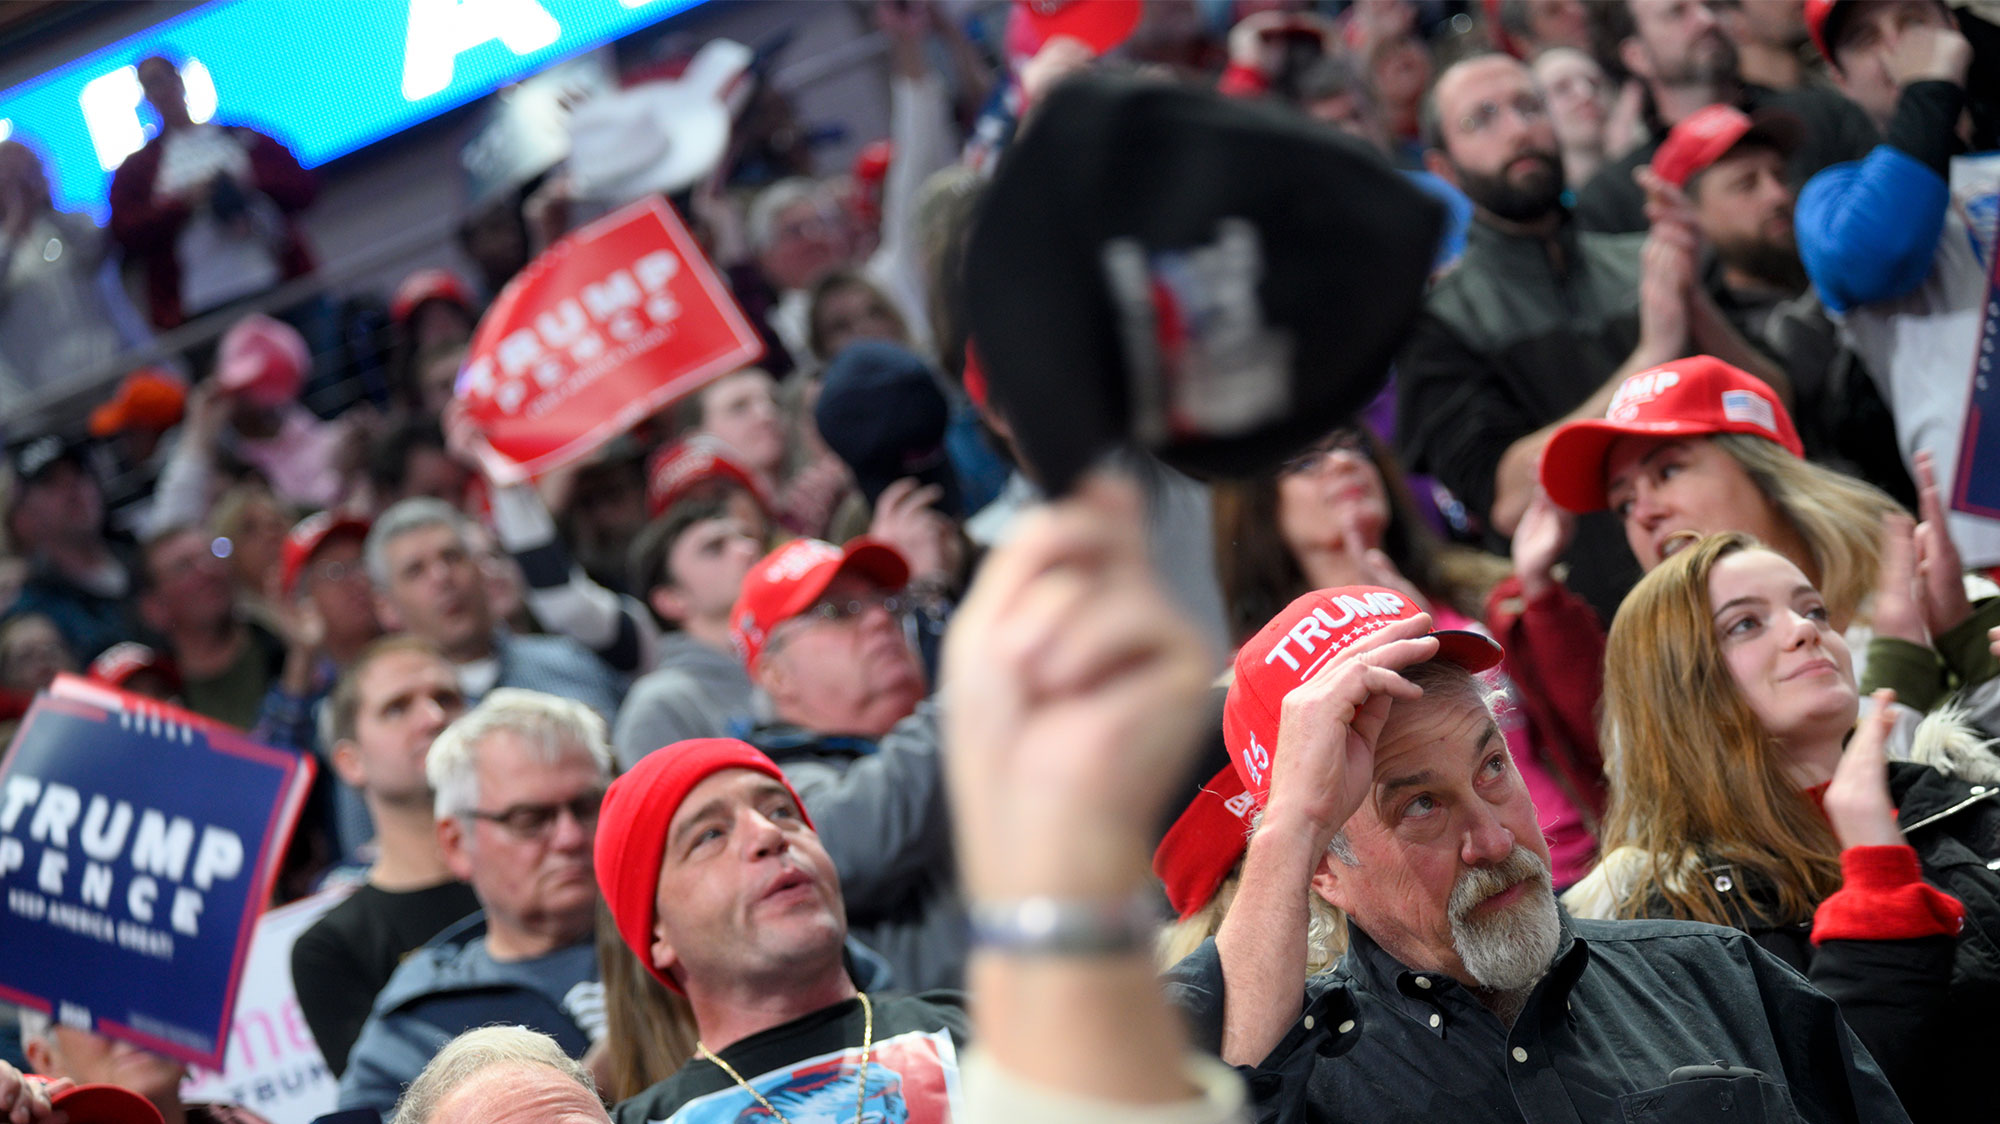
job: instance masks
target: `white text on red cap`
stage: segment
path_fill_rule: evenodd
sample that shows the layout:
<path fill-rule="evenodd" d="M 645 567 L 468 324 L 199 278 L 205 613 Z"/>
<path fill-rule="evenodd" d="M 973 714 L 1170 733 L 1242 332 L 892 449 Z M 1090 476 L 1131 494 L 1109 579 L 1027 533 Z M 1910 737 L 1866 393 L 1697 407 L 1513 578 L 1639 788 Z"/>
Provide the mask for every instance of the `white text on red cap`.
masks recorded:
<path fill-rule="evenodd" d="M 1298 621 L 1274 643 L 1264 659 L 1265 665 L 1281 658 L 1293 671 L 1301 670 L 1300 659 L 1287 649 L 1295 642 L 1301 650 L 1301 654 L 1309 656 L 1319 651 L 1314 644 L 1315 639 L 1332 640 L 1335 630 L 1344 627 L 1359 617 L 1401 617 L 1409 602 L 1393 593 L 1378 591 L 1359 596 L 1340 594 L 1330 600 L 1342 614 L 1336 618 L 1323 606 L 1315 606 L 1312 612 Z"/>
<path fill-rule="evenodd" d="M 1679 383 L 1679 373 L 1669 369 L 1639 373 L 1630 377 L 1621 384 L 1607 410 L 1607 417 L 1613 420 L 1630 420 L 1636 413 L 1637 409 Z"/>

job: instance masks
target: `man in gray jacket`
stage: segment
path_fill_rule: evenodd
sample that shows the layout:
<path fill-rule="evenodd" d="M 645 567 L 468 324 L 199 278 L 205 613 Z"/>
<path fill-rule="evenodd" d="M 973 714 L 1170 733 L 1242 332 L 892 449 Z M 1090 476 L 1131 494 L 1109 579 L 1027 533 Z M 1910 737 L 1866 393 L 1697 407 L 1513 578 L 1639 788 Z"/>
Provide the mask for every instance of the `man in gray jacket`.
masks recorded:
<path fill-rule="evenodd" d="M 402 962 L 378 997 L 340 1080 L 339 1108 L 389 1111 L 404 1088 L 446 1042 L 470 1028 L 495 1023 L 519 1024 L 549 1034 L 578 1058 L 604 1031 L 603 994 L 593 942 L 597 894 L 592 853 L 599 808 L 612 771 L 603 721 L 579 701 L 501 687 L 438 736 L 427 755 L 426 774 L 434 791 L 440 848 L 452 873 L 472 885 L 483 911 L 441 934 Z"/>
<path fill-rule="evenodd" d="M 621 767 L 630 770 L 644 755 L 684 739 L 739 735 L 753 724 L 755 688 L 730 643 L 730 612 L 745 577 L 762 552 L 762 544 L 737 508 L 736 498 L 748 493 L 714 490 L 680 500 L 647 526 L 632 546 L 631 588 L 641 590 L 651 611 L 679 626 L 660 638 L 655 668 L 635 683 L 618 712 L 612 739 Z"/>
<path fill-rule="evenodd" d="M 906 626 L 909 566 L 895 549 L 863 537 L 841 548 L 816 540 L 793 540 L 753 566 L 731 616 L 732 637 L 754 681 L 768 697 L 774 719 L 753 731 L 748 740 L 776 761 L 797 791 L 837 869 L 852 935 L 888 959 L 898 987 L 913 990 L 961 987 L 967 943 L 966 924 L 953 866 L 935 710 Z"/>

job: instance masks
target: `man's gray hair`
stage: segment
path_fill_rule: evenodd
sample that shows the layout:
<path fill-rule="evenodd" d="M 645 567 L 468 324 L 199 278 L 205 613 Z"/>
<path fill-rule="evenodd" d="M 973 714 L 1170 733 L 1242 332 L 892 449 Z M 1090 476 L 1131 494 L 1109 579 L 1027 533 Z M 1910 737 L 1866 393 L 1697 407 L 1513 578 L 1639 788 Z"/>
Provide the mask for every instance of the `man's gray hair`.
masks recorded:
<path fill-rule="evenodd" d="M 496 1066 L 545 1066 L 574 1081 L 595 1098 L 597 1091 L 589 1071 L 565 1053 L 550 1036 L 519 1025 L 482 1027 L 462 1033 L 439 1050 L 411 1083 L 393 1110 L 390 1124 L 427 1124 L 446 1100 L 485 1071 Z"/>
<path fill-rule="evenodd" d="M 449 526 L 469 553 L 473 547 L 468 534 L 469 522 L 464 515 L 447 502 L 433 497 L 419 496 L 396 502 L 374 521 L 364 543 L 364 563 L 371 583 L 379 590 L 387 589 L 390 579 L 387 551 L 390 542 L 410 532 L 434 526 Z"/>
<path fill-rule="evenodd" d="M 576 753 L 589 756 L 602 779 L 609 781 L 613 767 L 605 720 L 592 709 L 576 700 L 519 688 L 496 688 L 474 708 L 454 721 L 436 737 L 426 757 L 425 772 L 435 794 L 434 813 L 437 819 L 469 815 L 478 805 L 478 746 L 497 732 L 514 734 L 542 762 L 553 765 Z"/>
<path fill-rule="evenodd" d="M 785 210 L 802 201 L 812 201 L 823 210 L 831 209 L 832 201 L 829 194 L 818 182 L 806 177 L 791 177 L 777 182 L 762 190 L 751 203 L 746 220 L 746 234 L 753 252 L 760 253 L 769 248 L 776 239 L 778 216 Z"/>

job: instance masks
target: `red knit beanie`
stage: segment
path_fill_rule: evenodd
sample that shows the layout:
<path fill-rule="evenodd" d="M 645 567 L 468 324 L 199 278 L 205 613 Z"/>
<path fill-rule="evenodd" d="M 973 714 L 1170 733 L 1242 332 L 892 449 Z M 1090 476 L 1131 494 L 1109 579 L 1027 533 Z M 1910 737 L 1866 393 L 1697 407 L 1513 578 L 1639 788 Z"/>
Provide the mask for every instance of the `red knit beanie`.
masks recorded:
<path fill-rule="evenodd" d="M 600 813 L 593 847 L 598 883 L 622 938 L 650 974 L 676 993 L 683 990 L 653 965 L 651 950 L 656 919 L 657 888 L 669 825 L 688 793 L 706 778 L 725 769 L 742 768 L 779 780 L 799 805 L 801 818 L 812 827 L 803 805 L 777 765 L 758 749 L 736 739 L 710 738 L 678 742 L 649 754 L 608 787 Z"/>

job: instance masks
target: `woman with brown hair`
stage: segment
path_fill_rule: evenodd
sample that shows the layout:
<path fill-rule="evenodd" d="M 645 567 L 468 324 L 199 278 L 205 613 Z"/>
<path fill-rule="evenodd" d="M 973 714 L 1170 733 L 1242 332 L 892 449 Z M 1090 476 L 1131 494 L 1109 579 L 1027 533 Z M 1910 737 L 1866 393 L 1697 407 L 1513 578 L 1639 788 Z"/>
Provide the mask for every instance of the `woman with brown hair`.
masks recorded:
<path fill-rule="evenodd" d="M 1265 477 L 1215 487 L 1213 499 L 1217 566 L 1234 640 L 1246 638 L 1304 592 L 1350 585 L 1390 587 L 1412 595 L 1444 628 L 1484 629 L 1473 617 L 1486 590 L 1508 570 L 1503 560 L 1440 544 L 1417 513 L 1400 468 L 1365 427 L 1342 427 Z M 1489 618 L 1504 643 L 1518 629 L 1534 630 L 1540 641 L 1527 649 L 1547 654 L 1538 664 L 1508 661 L 1491 684 L 1505 703 L 1502 728 L 1537 806 L 1552 851 L 1555 885 L 1565 887 L 1587 871 L 1595 854 L 1593 828 L 1602 809 L 1603 787 L 1594 716 L 1601 634 L 1589 610 L 1555 583 L 1548 571 L 1567 543 L 1568 521 L 1544 500 L 1532 507 L 1515 539 L 1515 575 L 1496 589 Z"/>
<path fill-rule="evenodd" d="M 1966 1080 L 2000 994 L 2000 878 L 1987 863 L 2000 854 L 2000 761 L 1948 708 L 1916 725 L 1886 690 L 1856 732 L 1860 702 L 1848 649 L 1826 598 L 1788 557 L 1740 533 L 1725 533 L 1678 547 L 1627 595 L 1608 637 L 1604 725 L 1614 782 L 1600 867 L 1563 897 L 1572 914 L 1589 917 L 1692 919 L 1736 927 L 1802 971 L 1839 1003 L 1918 1121 L 1990 1117 L 1990 1097 L 1971 1100 Z M 1907 523 L 1892 537 L 1880 601 L 1897 602 L 1910 595 L 1914 555 Z M 1887 761 L 1888 744 L 1900 734 L 1914 739 L 1913 763 Z"/>

